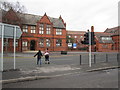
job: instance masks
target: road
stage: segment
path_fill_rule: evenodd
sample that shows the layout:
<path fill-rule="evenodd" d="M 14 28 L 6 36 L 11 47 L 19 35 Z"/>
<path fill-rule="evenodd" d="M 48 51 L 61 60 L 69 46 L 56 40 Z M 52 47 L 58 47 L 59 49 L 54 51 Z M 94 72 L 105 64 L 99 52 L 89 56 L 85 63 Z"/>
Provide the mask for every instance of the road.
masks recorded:
<path fill-rule="evenodd" d="M 77 53 L 73 52 L 75 53 L 71 53 L 67 55 L 53 54 L 50 55 L 50 58 L 51 64 L 56 65 L 79 65 L 80 61 L 80 55 L 82 55 L 82 64 L 88 64 L 88 53 Z M 30 69 L 34 69 L 36 66 L 36 58 L 33 57 L 34 54 L 21 54 L 20 57 L 18 53 L 18 56 L 16 58 L 16 68 L 19 68 L 24 70 L 25 68 L 25 70 Z M 13 70 L 13 64 L 14 62 L 13 57 L 9 57 L 5 55 L 4 56 L 4 69 L 10 69 L 12 68 Z M 106 53 L 95 53 L 96 55 L 96 61 L 97 63 L 102 62 L 106 62 Z M 117 62 L 117 53 L 109 53 L 108 56 L 108 61 L 111 62 L 111 61 L 113 62 Z M 94 60 L 93 58 L 94 58 L 92 55 L 92 62 L 93 64 Z M 44 58 L 42 58 L 42 61 L 44 65 Z"/>
<path fill-rule="evenodd" d="M 63 75 L 58 77 L 54 77 L 49 79 L 44 79 L 32 81 L 23 82 L 15 83 L 7 84 L 3 85 L 3 88 L 118 88 L 118 70 L 116 69 L 111 69 L 113 70 L 108 70 L 93 72 L 76 73 L 69 74 L 67 75 Z"/>

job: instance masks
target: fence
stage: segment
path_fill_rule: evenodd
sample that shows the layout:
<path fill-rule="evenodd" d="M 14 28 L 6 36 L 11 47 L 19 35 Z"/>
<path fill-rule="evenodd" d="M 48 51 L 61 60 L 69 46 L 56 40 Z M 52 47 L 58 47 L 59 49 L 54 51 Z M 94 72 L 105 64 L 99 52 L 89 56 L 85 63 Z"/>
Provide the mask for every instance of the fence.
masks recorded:
<path fill-rule="evenodd" d="M 91 63 L 96 64 L 96 63 L 105 62 L 119 62 L 120 56 L 119 52 L 118 54 L 92 54 Z M 88 64 L 89 62 L 88 63 L 89 57 L 88 55 L 80 55 L 80 65 L 84 64 Z"/>

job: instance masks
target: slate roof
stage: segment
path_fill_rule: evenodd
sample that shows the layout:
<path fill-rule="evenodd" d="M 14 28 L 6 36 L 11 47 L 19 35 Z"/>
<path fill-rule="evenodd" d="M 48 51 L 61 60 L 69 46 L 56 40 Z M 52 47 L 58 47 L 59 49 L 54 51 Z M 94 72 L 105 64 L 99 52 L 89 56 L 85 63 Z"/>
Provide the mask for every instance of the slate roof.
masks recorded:
<path fill-rule="evenodd" d="M 37 21 L 38 21 L 44 16 L 30 14 L 25 13 L 21 13 L 17 12 L 16 14 L 19 18 L 20 16 L 20 18 L 22 22 L 22 24 L 33 25 L 37 25 Z M 65 28 L 65 26 L 62 21 L 61 19 L 57 18 L 53 18 L 48 16 L 49 20 L 53 23 L 53 27 L 58 28 Z M 7 11 L 3 11 L 2 9 L 2 16 L 4 16 L 6 12 Z"/>
<path fill-rule="evenodd" d="M 4 15 L 5 15 L 6 11 L 0 9 L 0 21 L 1 23 Z"/>
<path fill-rule="evenodd" d="M 95 36 L 99 42 L 100 43 L 114 43 L 112 39 L 110 40 L 102 40 L 102 37 L 111 37 L 113 35 L 110 33 L 99 32 L 95 32 Z"/>
<path fill-rule="evenodd" d="M 116 27 L 112 28 L 108 28 L 103 32 L 107 33 L 111 33 L 113 35 L 120 35 L 120 27 Z"/>
<path fill-rule="evenodd" d="M 35 15 L 29 14 L 27 14 L 17 13 L 18 17 L 22 18 L 21 19 L 23 24 L 32 25 L 37 25 L 37 21 L 40 20 L 42 16 Z"/>
<path fill-rule="evenodd" d="M 61 19 L 56 18 L 48 17 L 51 22 L 53 23 L 53 27 L 58 28 L 65 28 L 65 27 Z"/>
<path fill-rule="evenodd" d="M 39 15 L 27 14 L 17 13 L 17 14 L 22 20 L 23 24 L 33 25 L 37 25 L 37 21 L 38 21 L 43 17 Z M 49 20 L 53 23 L 53 27 L 58 28 L 65 28 L 65 27 L 61 19 L 57 18 L 53 18 L 48 16 Z"/>

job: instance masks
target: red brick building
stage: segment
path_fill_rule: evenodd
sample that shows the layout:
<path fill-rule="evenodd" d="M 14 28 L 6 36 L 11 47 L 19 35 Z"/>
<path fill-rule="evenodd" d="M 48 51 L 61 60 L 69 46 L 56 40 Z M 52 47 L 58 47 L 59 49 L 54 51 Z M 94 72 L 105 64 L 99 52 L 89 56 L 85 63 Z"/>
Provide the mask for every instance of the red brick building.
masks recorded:
<path fill-rule="evenodd" d="M 80 42 L 85 39 L 84 38 L 85 31 L 73 31 L 67 30 L 66 32 L 66 24 L 62 18 L 61 16 L 58 18 L 54 18 L 47 16 L 46 12 L 43 16 L 42 16 L 30 14 L 20 13 L 17 12 L 17 13 L 11 9 L 8 12 L 2 11 L 2 20 L 0 19 L 3 23 L 11 24 L 20 26 L 23 33 L 20 39 L 16 40 L 16 51 L 24 51 L 39 50 L 39 49 L 43 51 L 47 48 L 49 48 L 50 51 L 58 51 L 75 50 L 84 51 L 88 50 L 88 45 L 84 45 Z M 95 32 L 95 37 L 96 45 L 93 46 L 94 51 L 102 52 L 115 51 L 119 50 L 120 45 L 119 44 L 120 41 L 119 40 L 120 37 L 119 32 L 120 31 L 119 27 L 116 27 L 114 28 L 107 29 L 103 32 Z M 13 51 L 13 40 L 11 39 L 4 39 L 4 50 L 7 51 Z M 76 45 L 74 48 L 74 44 Z"/>
<path fill-rule="evenodd" d="M 67 45 L 66 42 L 66 23 L 64 23 L 64 21 L 61 16 L 58 18 L 54 18 L 47 16 L 46 12 L 43 16 L 21 13 L 17 13 L 11 9 L 7 12 L 3 12 L 3 18 L 2 22 L 5 23 L 11 24 L 18 25 L 21 27 L 23 33 L 20 39 L 18 40 L 16 40 L 16 50 L 18 51 L 22 51 L 39 50 L 45 50 L 47 48 L 51 51 L 62 51 L 66 50 Z M 4 47 L 7 48 L 7 51 L 13 51 L 13 40 L 11 39 L 5 39 L 5 42 L 8 42 L 8 45 Z M 8 48 L 9 47 L 11 48 Z"/>
<path fill-rule="evenodd" d="M 78 50 L 82 51 L 87 50 L 87 45 L 84 45 L 80 42 L 84 40 L 84 37 L 85 31 L 73 31 L 67 30 L 67 34 L 68 40 L 67 42 L 68 46 L 68 50 Z M 73 43 L 75 43 L 77 47 L 75 48 L 73 47 Z M 70 43 L 72 43 L 72 47 L 69 46 Z"/>
<path fill-rule="evenodd" d="M 108 52 L 113 50 L 113 45 L 114 43 L 111 36 L 113 34 L 101 32 L 95 32 L 95 36 L 96 40 L 95 39 L 96 43 L 96 46 L 95 47 L 96 51 L 101 52 Z"/>
<path fill-rule="evenodd" d="M 113 34 L 111 36 L 114 42 L 113 46 L 113 50 L 119 51 L 120 49 L 120 27 L 116 27 L 112 28 L 108 28 L 103 32 Z"/>

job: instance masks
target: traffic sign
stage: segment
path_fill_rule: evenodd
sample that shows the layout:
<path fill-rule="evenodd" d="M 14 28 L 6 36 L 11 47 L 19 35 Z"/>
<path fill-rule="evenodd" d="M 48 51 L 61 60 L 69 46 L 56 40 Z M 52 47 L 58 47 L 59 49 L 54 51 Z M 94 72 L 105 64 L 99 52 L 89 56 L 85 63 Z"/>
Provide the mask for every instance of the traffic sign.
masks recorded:
<path fill-rule="evenodd" d="M 4 38 L 14 38 L 14 37 L 15 27 L 16 29 L 16 39 L 19 39 L 21 37 L 22 33 L 22 32 L 19 26 L 13 25 L 8 24 L 0 23 L 0 39 L 2 35 L 2 26 L 4 26 Z"/>
<path fill-rule="evenodd" d="M 75 43 L 73 43 L 73 48 L 77 48 L 77 44 Z"/>

